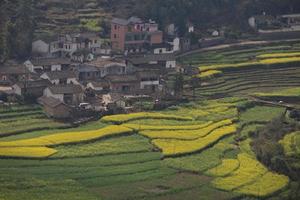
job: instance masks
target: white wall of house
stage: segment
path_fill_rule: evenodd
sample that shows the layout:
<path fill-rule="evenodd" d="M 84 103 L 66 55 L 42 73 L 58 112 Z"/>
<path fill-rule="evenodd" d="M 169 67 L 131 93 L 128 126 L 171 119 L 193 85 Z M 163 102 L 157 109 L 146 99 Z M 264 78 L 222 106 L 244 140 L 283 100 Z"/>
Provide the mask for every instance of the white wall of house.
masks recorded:
<path fill-rule="evenodd" d="M 188 28 L 188 32 L 191 33 L 195 32 L 194 31 L 194 26 L 192 25 L 191 24 Z"/>
<path fill-rule="evenodd" d="M 179 51 L 180 51 L 180 38 L 176 37 L 173 41 L 172 46 L 173 44 L 173 50 L 174 52 Z"/>
<path fill-rule="evenodd" d="M 24 62 L 25 67 L 31 72 L 34 73 L 35 71 L 34 72 L 34 67 L 32 63 L 28 60 Z"/>
<path fill-rule="evenodd" d="M 100 91 L 104 89 L 103 87 L 95 87 L 92 83 L 88 83 L 87 85 L 87 89 L 88 88 L 92 89 L 96 91 Z"/>
<path fill-rule="evenodd" d="M 159 80 L 155 80 L 157 81 L 141 81 L 140 86 L 141 89 L 145 89 L 146 86 L 158 86 L 159 84 Z"/>
<path fill-rule="evenodd" d="M 32 44 L 32 52 L 35 53 L 47 54 L 49 53 L 49 49 L 50 45 L 45 42 L 41 40 L 37 40 L 38 41 L 34 41 Z"/>
<path fill-rule="evenodd" d="M 166 64 L 166 68 L 176 68 L 176 61 L 167 61 Z"/>
<path fill-rule="evenodd" d="M 12 87 L 13 89 L 13 93 L 18 95 L 21 96 L 22 95 L 22 91 L 20 87 L 16 84 L 15 83 Z"/>
<path fill-rule="evenodd" d="M 76 78 L 68 78 L 67 80 L 67 84 L 72 84 L 79 85 L 79 83 Z"/>
<path fill-rule="evenodd" d="M 52 97 L 57 99 L 61 101 L 62 102 L 64 102 L 64 95 L 62 94 L 54 94 L 49 90 L 51 89 L 47 88 L 44 90 L 44 96 L 48 97 Z"/>
<path fill-rule="evenodd" d="M 173 53 L 172 49 L 171 51 L 166 50 L 168 49 L 166 48 L 155 48 L 154 50 L 154 54 L 162 54 Z"/>
<path fill-rule="evenodd" d="M 62 66 L 59 64 L 55 65 L 51 65 L 51 71 L 61 71 L 62 70 Z"/>

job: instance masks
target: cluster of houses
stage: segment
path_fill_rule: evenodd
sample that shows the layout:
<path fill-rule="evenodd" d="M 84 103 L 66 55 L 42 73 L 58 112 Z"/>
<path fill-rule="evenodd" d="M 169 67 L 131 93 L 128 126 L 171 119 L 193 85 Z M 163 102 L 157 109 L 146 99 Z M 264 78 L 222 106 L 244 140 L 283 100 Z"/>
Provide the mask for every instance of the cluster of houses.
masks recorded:
<path fill-rule="evenodd" d="M 176 62 L 176 54 L 180 49 L 180 43 L 178 38 L 174 37 L 171 42 L 165 41 L 163 31 L 159 31 L 158 24 L 151 20 L 145 22 L 139 18 L 135 17 L 127 19 L 122 19 L 116 18 L 111 21 L 111 36 L 110 40 L 100 38 L 96 33 L 83 33 L 59 35 L 56 39 L 51 41 L 37 40 L 32 43 L 32 58 L 20 64 L 7 62 L 0 67 L 0 91 L 26 98 L 36 99 L 44 108 L 49 117 L 60 118 L 69 118 L 74 108 L 87 107 L 90 109 L 101 112 L 116 105 L 125 108 L 127 105 L 124 99 L 142 97 L 146 96 L 154 100 L 165 95 L 172 95 L 171 89 L 166 86 L 165 77 L 168 73 L 172 73 L 178 69 Z"/>

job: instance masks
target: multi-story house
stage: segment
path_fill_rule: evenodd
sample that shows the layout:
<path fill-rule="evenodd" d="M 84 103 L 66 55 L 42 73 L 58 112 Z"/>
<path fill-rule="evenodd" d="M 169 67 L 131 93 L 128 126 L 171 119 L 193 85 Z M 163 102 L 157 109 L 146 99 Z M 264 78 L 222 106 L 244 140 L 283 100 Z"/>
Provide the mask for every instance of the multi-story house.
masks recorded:
<path fill-rule="evenodd" d="M 135 17 L 130 17 L 132 18 L 126 19 L 114 18 L 111 23 L 111 37 L 112 49 L 116 51 L 120 51 L 130 53 L 134 53 L 143 52 L 150 48 L 155 44 L 161 44 L 163 41 L 163 32 L 158 29 L 158 24 L 154 21 L 150 20 L 147 22 L 145 22 L 139 18 Z"/>

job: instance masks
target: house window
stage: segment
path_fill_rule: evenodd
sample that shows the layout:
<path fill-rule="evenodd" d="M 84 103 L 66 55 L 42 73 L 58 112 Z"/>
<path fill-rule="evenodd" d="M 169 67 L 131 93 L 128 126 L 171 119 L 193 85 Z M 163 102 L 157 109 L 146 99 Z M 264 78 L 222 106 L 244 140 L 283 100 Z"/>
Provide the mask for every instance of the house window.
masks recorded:
<path fill-rule="evenodd" d="M 115 24 L 114 29 L 117 30 L 117 25 L 116 26 Z"/>
<path fill-rule="evenodd" d="M 117 34 L 114 34 L 114 39 L 118 38 L 117 37 Z"/>
<path fill-rule="evenodd" d="M 90 72 L 87 72 L 87 76 L 90 77 Z"/>
<path fill-rule="evenodd" d="M 96 40 L 94 40 L 95 45 L 98 41 Z"/>

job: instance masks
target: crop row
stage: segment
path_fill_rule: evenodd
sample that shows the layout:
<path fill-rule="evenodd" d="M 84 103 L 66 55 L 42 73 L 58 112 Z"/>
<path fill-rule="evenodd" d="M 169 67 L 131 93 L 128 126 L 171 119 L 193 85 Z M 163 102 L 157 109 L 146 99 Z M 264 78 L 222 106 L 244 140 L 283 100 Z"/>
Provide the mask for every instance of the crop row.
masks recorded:
<path fill-rule="evenodd" d="M 48 157 L 56 153 L 57 151 L 53 149 L 45 147 L 0 147 L 0 157 L 17 157 L 36 158 L 43 158 Z"/>
<path fill-rule="evenodd" d="M 246 154 L 238 154 L 238 160 L 240 164 L 238 169 L 233 172 L 226 177 L 221 177 L 214 180 L 213 184 L 216 188 L 228 191 L 235 191 L 244 194 L 256 196 L 265 196 L 273 194 L 275 192 L 280 190 L 284 188 L 288 185 L 289 181 L 288 177 L 270 172 L 267 171 L 269 170 L 256 160 Z"/>
<path fill-rule="evenodd" d="M 52 146 L 66 144 L 72 144 L 95 140 L 101 138 L 116 135 L 117 135 L 125 134 L 133 132 L 131 131 L 133 130 L 122 126 L 111 125 L 113 126 L 108 126 L 104 128 L 97 130 L 78 132 L 67 132 L 45 136 L 29 139 L 20 140 L 7 142 L 0 142 L 0 147 L 6 147 L 37 146 Z"/>
<path fill-rule="evenodd" d="M 140 112 L 142 113 L 138 113 L 124 114 L 116 115 L 106 116 L 101 119 L 104 122 L 110 122 L 114 123 L 119 124 L 134 120 L 143 119 L 168 119 L 172 120 L 172 119 L 176 120 L 180 120 L 187 121 L 193 120 L 193 118 L 189 117 L 183 117 L 175 115 L 170 115 L 158 113 L 154 113 Z"/>
<path fill-rule="evenodd" d="M 148 130 L 144 131 L 140 131 L 139 134 L 148 137 L 152 139 L 170 139 L 189 140 L 193 140 L 207 136 L 210 133 L 214 130 L 224 126 L 231 125 L 233 121 L 229 120 L 224 120 L 219 122 L 218 122 L 202 128 L 193 130 L 180 130 L 174 131 L 176 130 L 156 131 L 150 131 Z"/>
<path fill-rule="evenodd" d="M 223 161 L 222 159 L 222 164 L 218 166 L 207 171 L 206 174 L 213 176 L 222 177 L 227 176 L 239 168 L 239 161 L 235 159 L 224 159 Z"/>
<path fill-rule="evenodd" d="M 202 72 L 210 70 L 217 70 L 228 69 L 232 69 L 246 67 L 257 66 L 272 65 L 283 64 L 287 63 L 300 62 L 300 57 L 289 57 L 287 58 L 275 58 L 265 59 L 257 61 L 251 61 L 238 63 L 232 64 L 220 64 L 216 65 L 202 66 L 199 68 Z"/>
<path fill-rule="evenodd" d="M 152 143 L 160 149 L 161 149 L 163 154 L 166 156 L 171 156 L 178 155 L 187 154 L 203 150 L 209 147 L 217 142 L 222 138 L 229 135 L 234 134 L 236 131 L 236 127 L 235 125 L 231 125 L 229 126 L 225 126 L 215 130 L 206 136 L 194 140 L 188 141 L 173 139 L 156 139 L 152 140 Z"/>

